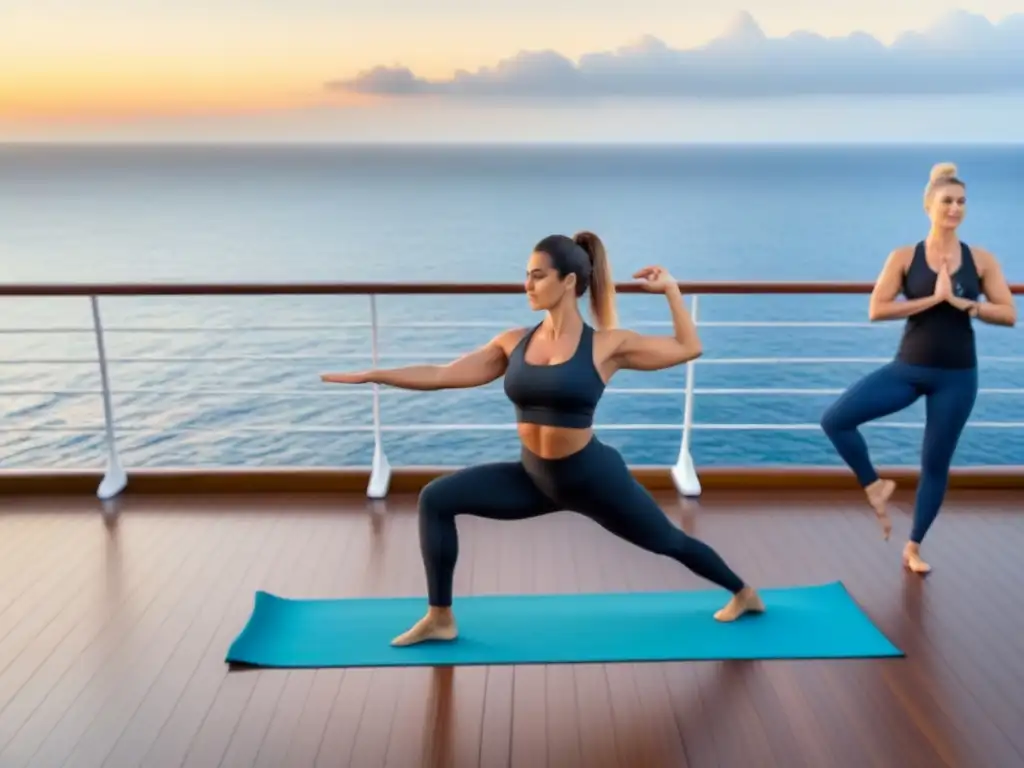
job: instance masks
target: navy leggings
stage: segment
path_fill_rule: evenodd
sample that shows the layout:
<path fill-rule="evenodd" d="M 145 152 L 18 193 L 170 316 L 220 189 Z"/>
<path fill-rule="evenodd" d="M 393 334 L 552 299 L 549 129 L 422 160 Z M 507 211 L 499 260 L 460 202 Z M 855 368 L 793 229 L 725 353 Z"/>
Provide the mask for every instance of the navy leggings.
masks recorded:
<path fill-rule="evenodd" d="M 431 606 L 448 607 L 452 602 L 452 584 L 459 546 L 455 517 L 465 514 L 496 520 L 523 520 L 567 509 L 587 516 L 612 533 L 648 551 L 675 559 L 702 577 L 736 594 L 745 585 L 714 550 L 673 525 L 651 496 L 630 473 L 619 452 L 595 439 L 577 453 L 555 460 L 544 459 L 524 449 L 520 461 L 484 464 L 466 468 L 432 481 L 421 491 L 419 502 L 419 534 Z"/>
<path fill-rule="evenodd" d="M 947 488 L 949 471 L 959 438 L 975 403 L 978 386 L 977 368 L 951 369 L 916 366 L 894 361 L 873 372 L 849 388 L 824 414 L 820 424 L 842 458 L 851 467 L 862 487 L 866 487 L 879 478 L 870 460 L 866 443 L 857 428 L 865 423 L 907 408 L 922 396 L 926 397 L 926 424 L 923 437 L 920 480 L 917 491 L 911 541 L 921 543 L 938 513 Z"/>

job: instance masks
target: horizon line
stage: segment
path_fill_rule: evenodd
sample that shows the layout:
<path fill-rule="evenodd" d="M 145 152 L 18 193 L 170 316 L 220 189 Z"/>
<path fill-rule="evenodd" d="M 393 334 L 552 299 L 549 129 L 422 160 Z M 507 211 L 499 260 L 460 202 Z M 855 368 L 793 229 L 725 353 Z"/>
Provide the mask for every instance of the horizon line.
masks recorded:
<path fill-rule="evenodd" d="M 376 141 L 333 139 L 261 139 L 257 140 L 117 138 L 105 139 L 0 139 L 0 148 L 43 147 L 113 147 L 236 148 L 290 147 L 297 148 L 438 148 L 602 148 L 731 148 L 754 147 L 900 147 L 914 146 L 929 147 L 1024 147 L 1024 138 L 1017 140 L 945 140 L 924 138 L 875 140 L 819 139 L 812 140 L 796 139 L 748 140 L 740 141 L 720 140 L 539 140 L 380 140 Z"/>

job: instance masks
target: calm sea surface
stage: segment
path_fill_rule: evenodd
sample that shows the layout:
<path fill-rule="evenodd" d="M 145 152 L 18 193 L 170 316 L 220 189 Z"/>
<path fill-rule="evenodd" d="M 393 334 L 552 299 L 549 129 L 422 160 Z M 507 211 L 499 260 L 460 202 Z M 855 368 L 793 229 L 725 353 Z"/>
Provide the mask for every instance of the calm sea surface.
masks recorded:
<path fill-rule="evenodd" d="M 618 280 L 647 263 L 661 263 L 684 280 L 873 280 L 891 248 L 920 239 L 928 229 L 920 197 L 933 162 L 955 160 L 969 183 L 970 210 L 962 237 L 995 251 L 1011 281 L 1024 282 L 1019 220 L 1024 206 L 1024 149 L 992 147 L 570 148 L 0 147 L 0 279 L 4 282 L 288 281 L 520 281 L 532 245 L 547 233 L 592 228 L 606 240 Z M 372 450 L 370 393 L 320 384 L 321 371 L 366 367 L 370 362 L 369 303 L 365 297 L 103 298 L 119 449 L 126 465 L 366 465 Z M 706 354 L 696 367 L 693 455 L 698 465 L 839 463 L 817 425 L 823 409 L 849 384 L 893 355 L 901 324 L 866 324 L 866 297 L 704 297 L 698 303 Z M 104 461 L 99 374 L 88 299 L 3 299 L 0 325 L 0 467 L 96 467 Z M 393 465 L 463 463 L 516 456 L 513 413 L 498 383 L 479 390 L 438 393 L 383 392 L 382 417 L 387 431 L 384 446 Z M 538 322 L 521 297 L 442 297 L 380 297 L 382 363 L 392 365 L 451 358 L 480 344 L 504 327 Z M 957 464 L 1024 464 L 1024 362 L 1021 330 L 979 327 L 982 393 L 955 460 Z M 601 438 L 620 448 L 631 464 L 670 464 L 678 455 L 685 369 L 617 376 L 598 413 Z M 914 464 L 922 438 L 923 402 L 868 429 L 873 455 L 881 463 Z M 667 332 L 668 312 L 660 296 L 624 296 L 619 299 L 623 323 L 656 332 Z"/>

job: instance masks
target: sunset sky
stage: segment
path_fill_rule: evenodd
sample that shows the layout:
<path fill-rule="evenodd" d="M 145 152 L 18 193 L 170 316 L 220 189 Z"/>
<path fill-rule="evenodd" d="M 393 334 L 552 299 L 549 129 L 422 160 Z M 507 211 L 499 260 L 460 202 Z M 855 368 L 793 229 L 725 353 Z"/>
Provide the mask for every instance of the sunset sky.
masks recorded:
<path fill-rule="evenodd" d="M 944 16 L 949 9 L 921 0 L 865 0 L 841 5 L 813 0 L 748 0 L 741 6 L 657 0 L 479 0 L 296 1 L 273 3 L 268 0 L 91 0 L 0 0 L 0 140 L 469 140 L 613 140 L 902 139 L 931 129 L 936 140 L 1006 141 L 1018 137 L 1024 105 L 1024 45 L 1024 15 L 1000 23 L 1020 8 L 1019 0 L 960 2 L 959 9 L 985 17 Z M 909 57 L 929 56 L 922 80 L 920 59 L 885 63 L 884 50 L 810 47 L 781 54 L 798 63 L 796 80 L 774 65 L 756 67 L 758 28 L 769 38 L 782 38 L 800 29 L 835 38 L 863 31 L 888 47 L 904 32 L 924 31 L 927 46 L 909 46 Z M 702 47 L 725 34 L 733 47 L 695 52 L 703 58 L 671 63 L 664 53 Z M 525 52 L 553 52 L 507 64 L 495 74 L 449 82 L 458 69 L 475 73 Z M 807 93 L 806 73 L 820 70 L 837 82 L 855 79 L 831 94 L 820 82 Z M 754 56 L 751 72 L 772 71 L 764 81 L 731 71 L 737 56 Z M 614 52 L 630 46 L 602 70 L 579 62 L 586 54 Z M 615 88 L 605 71 L 617 77 L 636 65 L 645 71 Z M 694 66 L 701 72 L 699 88 L 688 83 Z M 1009 73 L 995 86 L 988 71 Z"/>

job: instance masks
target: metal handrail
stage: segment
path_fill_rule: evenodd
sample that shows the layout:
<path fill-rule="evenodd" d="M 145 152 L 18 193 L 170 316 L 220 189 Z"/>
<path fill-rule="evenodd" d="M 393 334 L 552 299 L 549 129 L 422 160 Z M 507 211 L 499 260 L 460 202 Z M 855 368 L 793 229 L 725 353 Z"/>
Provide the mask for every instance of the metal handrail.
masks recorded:
<path fill-rule="evenodd" d="M 0 285 L 0 297 L 115 296 L 155 296 L 328 295 L 481 295 L 520 294 L 525 292 L 523 283 L 437 283 L 427 282 L 405 283 L 390 282 L 232 283 L 136 283 L 12 284 Z M 829 294 L 866 294 L 871 292 L 874 283 L 860 282 L 800 281 L 717 281 L 681 282 L 677 283 L 685 294 L 777 294 L 796 295 Z M 636 282 L 616 283 L 616 292 L 626 294 L 648 293 L 643 286 Z M 1016 293 L 1024 293 L 1024 285 L 1015 285 L 1010 288 Z"/>
<path fill-rule="evenodd" d="M 371 328 L 371 322 L 349 321 L 326 324 L 293 324 L 258 326 L 161 326 L 105 327 L 106 334 L 151 334 L 160 333 L 175 334 L 193 332 L 216 332 L 235 333 L 240 331 L 261 332 L 327 331 L 356 328 Z M 876 323 L 849 321 L 705 321 L 700 324 L 704 327 L 789 327 L 871 327 L 885 330 L 889 325 Z M 415 323 L 389 322 L 379 322 L 377 328 L 505 328 L 508 324 L 494 321 L 424 321 Z M 92 334 L 93 328 L 69 326 L 52 326 L 48 327 L 0 327 L 0 334 Z M 671 321 L 637 321 L 629 324 L 633 327 L 672 327 Z"/>
<path fill-rule="evenodd" d="M 208 356 L 152 356 L 107 358 L 107 363 L 130 364 L 163 363 L 220 363 L 227 362 L 356 360 L 372 361 L 373 353 L 332 353 L 328 354 L 260 355 L 235 355 L 212 358 Z M 885 363 L 892 358 L 879 357 L 748 357 L 744 358 L 702 358 L 698 363 L 702 365 L 775 365 L 820 364 L 824 363 L 839 364 Z M 91 365 L 96 363 L 96 359 L 86 358 L 7 358 L 0 360 L 0 365 L 45 364 Z M 449 361 L 464 351 L 451 351 L 444 353 L 398 353 L 380 354 L 379 359 L 408 360 L 426 360 Z M 980 362 L 1024 362 L 1024 356 L 978 356 Z"/>
<path fill-rule="evenodd" d="M 114 497 L 127 486 L 127 477 L 117 450 L 112 394 L 167 394 L 174 390 L 141 388 L 113 390 L 109 378 L 109 363 L 167 363 L 242 362 L 280 360 L 368 359 L 376 366 L 381 359 L 445 360 L 462 353 L 380 353 L 379 330 L 390 327 L 505 327 L 495 322 L 451 322 L 381 323 L 377 311 L 377 295 L 506 294 L 524 293 L 522 284 L 396 283 L 252 283 L 244 284 L 53 284 L 0 285 L 0 297 L 89 297 L 94 327 L 1 328 L 0 334 L 92 333 L 95 337 L 98 358 L 42 359 L 3 359 L 0 365 L 39 363 L 99 365 L 101 389 L 27 391 L 18 389 L 0 390 L 0 396 L 44 394 L 102 394 L 105 423 L 92 427 L 38 427 L 24 430 L 4 427 L 6 431 L 105 432 L 108 465 L 97 493 L 102 500 Z M 179 296 L 298 295 L 365 295 L 369 298 L 370 322 L 249 326 L 207 326 L 104 328 L 100 313 L 100 296 Z M 237 355 L 226 357 L 156 356 L 107 358 L 105 334 L 266 331 L 329 330 L 341 328 L 370 328 L 370 354 Z M 860 364 L 885 362 L 891 358 L 868 357 L 705 357 L 687 363 L 684 388 L 608 388 L 612 394 L 684 395 L 683 424 L 609 424 L 596 427 L 603 430 L 681 430 L 680 453 L 671 473 L 678 490 L 685 495 L 699 495 L 701 487 L 689 452 L 692 430 L 819 430 L 818 424 L 693 424 L 693 411 L 695 395 L 776 394 L 798 395 L 837 394 L 843 390 L 828 388 L 695 388 L 696 365 Z M 367 493 L 372 499 L 386 496 L 392 471 L 381 442 L 384 432 L 467 431 L 505 431 L 515 429 L 515 424 L 412 424 L 383 426 L 381 422 L 381 388 L 374 384 L 368 388 L 337 391 L 200 389 L 187 391 L 190 396 L 238 394 L 292 395 L 305 397 L 372 396 L 372 424 L 364 426 L 330 427 L 288 425 L 289 430 L 299 432 L 372 432 L 375 445 Z M 705 282 L 679 284 L 691 298 L 690 312 L 698 327 L 894 327 L 890 325 L 845 321 L 700 321 L 699 295 L 868 294 L 873 283 L 785 282 Z M 1024 428 L 1024 422 L 971 422 L 972 427 L 986 429 Z M 888 421 L 867 426 L 880 429 L 918 429 L 921 423 Z M 283 427 L 267 425 L 237 428 L 230 432 L 275 432 Z M 636 283 L 617 284 L 618 292 L 628 294 L 647 293 Z M 1024 363 L 1024 356 L 981 356 L 981 360 Z M 989 388 L 980 393 L 1024 394 L 1024 388 Z M 637 327 L 671 327 L 670 321 L 641 321 L 630 325 Z M 225 433 L 225 429 L 198 427 L 174 430 L 178 432 Z M 1013 294 L 1024 294 L 1024 283 L 1010 286 Z M 121 426 L 122 432 L 133 433 L 150 430 Z"/>
<path fill-rule="evenodd" d="M 372 389 L 355 387 L 331 391 L 298 389 L 208 389 L 138 388 L 111 389 L 111 395 L 187 395 L 191 397 L 208 396 L 234 396 L 249 395 L 316 398 L 372 397 Z M 807 396 L 839 395 L 845 391 L 841 388 L 729 388 L 694 388 L 693 395 L 784 395 Z M 29 390 L 0 388 L 0 396 L 91 396 L 102 395 L 103 389 L 47 389 Z M 604 390 L 604 394 L 623 395 L 683 395 L 687 391 L 685 386 L 672 388 L 623 388 L 609 387 Z M 979 394 L 1024 395 L 1024 388 L 982 388 L 978 389 Z M 480 393 L 504 397 L 504 391 L 495 387 L 482 387 L 475 390 Z M 400 390 L 386 389 L 379 392 L 383 396 L 395 396 L 407 394 Z"/>

